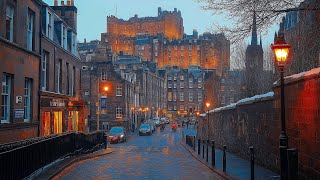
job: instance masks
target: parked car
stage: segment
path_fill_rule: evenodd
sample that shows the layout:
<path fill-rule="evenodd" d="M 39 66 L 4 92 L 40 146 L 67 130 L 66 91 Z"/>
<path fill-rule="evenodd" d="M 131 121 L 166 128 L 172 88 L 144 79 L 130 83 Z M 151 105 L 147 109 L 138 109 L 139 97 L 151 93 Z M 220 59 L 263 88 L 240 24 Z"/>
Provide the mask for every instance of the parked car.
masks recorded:
<path fill-rule="evenodd" d="M 111 128 L 109 133 L 108 140 L 111 143 L 117 143 L 126 141 L 126 139 L 127 137 L 125 128 L 120 126 L 116 126 L 118 127 L 113 127 Z"/>
<path fill-rule="evenodd" d="M 139 132 L 139 136 L 146 135 L 151 135 L 151 128 L 150 124 L 146 123 L 144 123 L 140 125 Z"/>
<path fill-rule="evenodd" d="M 155 121 L 157 127 L 160 126 L 160 118 L 159 117 L 155 117 L 153 120 Z"/>
<path fill-rule="evenodd" d="M 151 132 L 154 133 L 156 128 L 155 122 L 152 120 L 147 121 L 146 123 L 150 124 Z"/>

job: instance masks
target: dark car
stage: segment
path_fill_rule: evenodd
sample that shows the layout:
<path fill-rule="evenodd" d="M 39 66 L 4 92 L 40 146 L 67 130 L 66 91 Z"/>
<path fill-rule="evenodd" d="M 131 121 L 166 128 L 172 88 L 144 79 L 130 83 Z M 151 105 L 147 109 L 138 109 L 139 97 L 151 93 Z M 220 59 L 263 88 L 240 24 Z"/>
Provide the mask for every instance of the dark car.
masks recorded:
<path fill-rule="evenodd" d="M 116 126 L 118 127 L 112 127 L 109 133 L 108 140 L 111 143 L 117 143 L 126 141 L 127 136 L 126 133 L 125 128 L 120 126 Z"/>
<path fill-rule="evenodd" d="M 143 124 L 141 124 L 139 130 L 139 134 L 140 136 L 145 135 L 151 135 L 152 134 L 151 130 L 152 132 L 150 124 L 146 123 Z"/>

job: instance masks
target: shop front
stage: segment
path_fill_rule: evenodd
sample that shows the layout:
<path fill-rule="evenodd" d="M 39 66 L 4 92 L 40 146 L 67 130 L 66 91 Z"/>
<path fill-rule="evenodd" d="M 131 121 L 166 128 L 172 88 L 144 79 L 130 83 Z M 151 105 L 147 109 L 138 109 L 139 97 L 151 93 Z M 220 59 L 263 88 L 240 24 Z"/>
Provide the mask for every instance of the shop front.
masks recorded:
<path fill-rule="evenodd" d="M 53 134 L 60 134 L 64 132 L 65 132 L 65 122 L 67 118 L 66 114 L 68 113 L 68 107 L 67 109 L 68 99 L 59 97 L 41 97 L 40 104 L 41 105 L 40 112 L 41 116 L 40 123 L 40 132 L 41 136 L 47 136 Z"/>
<path fill-rule="evenodd" d="M 83 117 L 88 117 L 87 115 L 86 106 L 85 102 L 81 100 L 74 99 L 70 99 L 68 103 L 68 131 L 76 131 L 87 132 L 88 130 L 88 120 Z"/>

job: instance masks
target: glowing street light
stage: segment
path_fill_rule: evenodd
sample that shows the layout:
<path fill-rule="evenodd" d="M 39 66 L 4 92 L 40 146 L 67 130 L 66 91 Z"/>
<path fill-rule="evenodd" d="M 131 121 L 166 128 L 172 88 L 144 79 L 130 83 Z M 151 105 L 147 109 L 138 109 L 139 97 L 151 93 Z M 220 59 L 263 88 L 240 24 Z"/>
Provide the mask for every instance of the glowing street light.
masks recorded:
<path fill-rule="evenodd" d="M 287 157 L 288 141 L 288 137 L 286 133 L 285 116 L 285 103 L 284 82 L 284 66 L 288 63 L 288 59 L 290 50 L 290 45 L 286 43 L 283 32 L 279 32 L 279 34 L 276 38 L 274 44 L 271 45 L 271 49 L 274 51 L 275 59 L 280 71 L 280 81 L 281 91 L 280 95 L 281 99 L 281 131 L 279 139 L 280 141 L 279 145 L 280 153 L 280 165 L 281 179 L 287 179 L 288 167 Z"/>

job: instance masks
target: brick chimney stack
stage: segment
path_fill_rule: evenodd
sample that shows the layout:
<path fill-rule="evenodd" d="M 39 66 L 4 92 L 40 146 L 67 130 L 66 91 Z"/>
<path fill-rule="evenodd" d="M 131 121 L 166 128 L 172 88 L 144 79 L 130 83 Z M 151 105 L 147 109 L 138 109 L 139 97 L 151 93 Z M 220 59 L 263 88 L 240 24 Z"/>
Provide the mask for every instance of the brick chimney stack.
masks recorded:
<path fill-rule="evenodd" d="M 58 0 L 55 0 L 54 2 L 54 6 L 58 6 Z"/>
<path fill-rule="evenodd" d="M 67 6 L 71 6 L 71 0 L 67 0 Z"/>
<path fill-rule="evenodd" d="M 64 0 L 61 0 L 61 6 L 65 6 Z"/>

